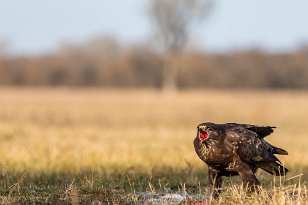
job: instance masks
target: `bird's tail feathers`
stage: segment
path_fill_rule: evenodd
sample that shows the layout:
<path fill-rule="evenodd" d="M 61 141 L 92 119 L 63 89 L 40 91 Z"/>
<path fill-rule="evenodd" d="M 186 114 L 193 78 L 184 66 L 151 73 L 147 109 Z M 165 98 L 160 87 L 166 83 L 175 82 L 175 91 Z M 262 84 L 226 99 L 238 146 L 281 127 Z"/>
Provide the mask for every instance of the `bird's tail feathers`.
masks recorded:
<path fill-rule="evenodd" d="M 276 176 L 282 176 L 286 175 L 286 174 L 289 170 L 282 165 L 277 162 L 264 162 L 259 164 L 259 168 L 260 168 L 269 173 Z"/>
<path fill-rule="evenodd" d="M 288 152 L 286 150 L 279 148 L 273 146 L 274 150 L 274 154 L 287 155 L 288 155 Z"/>

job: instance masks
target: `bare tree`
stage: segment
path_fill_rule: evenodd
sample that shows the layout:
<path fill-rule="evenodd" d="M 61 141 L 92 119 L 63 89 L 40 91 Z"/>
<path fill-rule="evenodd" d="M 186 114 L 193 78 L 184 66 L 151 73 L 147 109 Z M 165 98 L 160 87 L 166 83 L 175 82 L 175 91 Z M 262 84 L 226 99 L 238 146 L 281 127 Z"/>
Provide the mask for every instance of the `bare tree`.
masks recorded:
<path fill-rule="evenodd" d="M 148 14 L 152 23 L 153 28 L 157 36 L 158 41 L 164 53 L 165 61 L 163 72 L 163 89 L 166 91 L 177 91 L 177 77 L 178 69 L 176 65 L 176 59 L 178 59 L 182 52 L 186 44 L 193 26 L 205 19 L 210 9 L 212 4 L 212 0 L 150 0 Z"/>
<path fill-rule="evenodd" d="M 0 39 L 0 59 L 3 57 L 5 57 L 7 53 L 8 43 L 5 41 L 1 41 Z"/>

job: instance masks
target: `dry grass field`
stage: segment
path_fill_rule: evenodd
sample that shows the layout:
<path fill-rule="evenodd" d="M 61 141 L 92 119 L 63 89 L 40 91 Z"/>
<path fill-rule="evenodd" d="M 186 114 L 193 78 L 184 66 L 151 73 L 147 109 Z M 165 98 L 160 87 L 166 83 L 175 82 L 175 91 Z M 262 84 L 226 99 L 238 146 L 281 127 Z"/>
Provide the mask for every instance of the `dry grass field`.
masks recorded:
<path fill-rule="evenodd" d="M 292 91 L 220 91 L 216 90 L 196 91 L 183 91 L 173 96 L 166 96 L 157 91 L 145 90 L 140 91 L 85 89 L 34 89 L 0 88 L 0 166 L 1 170 L 0 181 L 0 203 L 9 204 L 29 203 L 86 204 L 99 204 L 104 201 L 116 203 L 132 202 L 138 192 L 163 192 L 167 190 L 173 192 L 186 192 L 192 194 L 207 194 L 206 167 L 198 158 L 194 151 L 192 143 L 196 133 L 196 125 L 205 121 L 211 121 L 219 123 L 230 122 L 252 123 L 263 125 L 274 125 L 278 127 L 274 134 L 267 138 L 270 142 L 289 151 L 289 156 L 279 157 L 291 171 L 285 178 L 273 178 L 260 170 L 258 174 L 264 186 L 262 193 L 257 196 L 248 196 L 241 192 L 237 178 L 231 180 L 225 179 L 226 187 L 221 200 L 212 203 L 231 204 L 305 204 L 307 199 L 308 159 L 308 92 Z"/>

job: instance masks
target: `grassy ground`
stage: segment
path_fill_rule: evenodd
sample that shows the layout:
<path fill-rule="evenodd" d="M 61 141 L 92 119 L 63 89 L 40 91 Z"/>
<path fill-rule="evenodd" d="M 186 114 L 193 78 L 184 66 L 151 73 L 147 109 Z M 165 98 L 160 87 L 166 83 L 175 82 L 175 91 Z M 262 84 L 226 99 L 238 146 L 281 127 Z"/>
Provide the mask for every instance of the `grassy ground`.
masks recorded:
<path fill-rule="evenodd" d="M 308 177 L 308 140 L 306 136 L 308 129 L 308 92 L 274 91 L 186 91 L 173 96 L 166 96 L 154 91 L 128 91 L 65 89 L 29 89 L 1 88 L 0 93 L 0 170 L 0 203 L 22 203 L 26 202 L 76 204 L 98 204 L 103 201 L 124 202 L 138 197 L 137 193 L 147 191 L 160 193 L 167 192 L 186 192 L 190 194 L 203 194 L 207 192 L 206 168 L 194 152 L 192 141 L 196 133 L 196 125 L 203 121 L 253 123 L 263 125 L 274 125 L 278 127 L 274 134 L 267 138 L 270 142 L 289 151 L 289 156 L 279 157 L 291 171 L 286 178 L 276 179 L 261 171 L 258 174 L 264 186 L 263 196 L 254 197 L 243 194 L 238 186 L 238 178 L 224 180 L 227 186 L 220 203 L 238 204 L 238 202 L 254 204 L 274 203 L 279 204 L 303 202 L 307 199 L 306 184 Z"/>

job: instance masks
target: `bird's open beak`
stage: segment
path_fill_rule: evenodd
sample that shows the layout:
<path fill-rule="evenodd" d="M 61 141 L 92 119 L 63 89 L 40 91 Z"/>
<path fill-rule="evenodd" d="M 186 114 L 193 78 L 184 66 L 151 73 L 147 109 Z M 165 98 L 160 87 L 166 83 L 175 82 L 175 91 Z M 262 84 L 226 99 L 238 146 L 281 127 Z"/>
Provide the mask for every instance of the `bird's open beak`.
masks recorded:
<path fill-rule="evenodd" d="M 201 125 L 199 126 L 198 127 L 198 136 L 201 141 L 201 142 L 207 139 L 208 138 L 208 134 L 206 130 L 207 127 L 205 125 Z"/>

